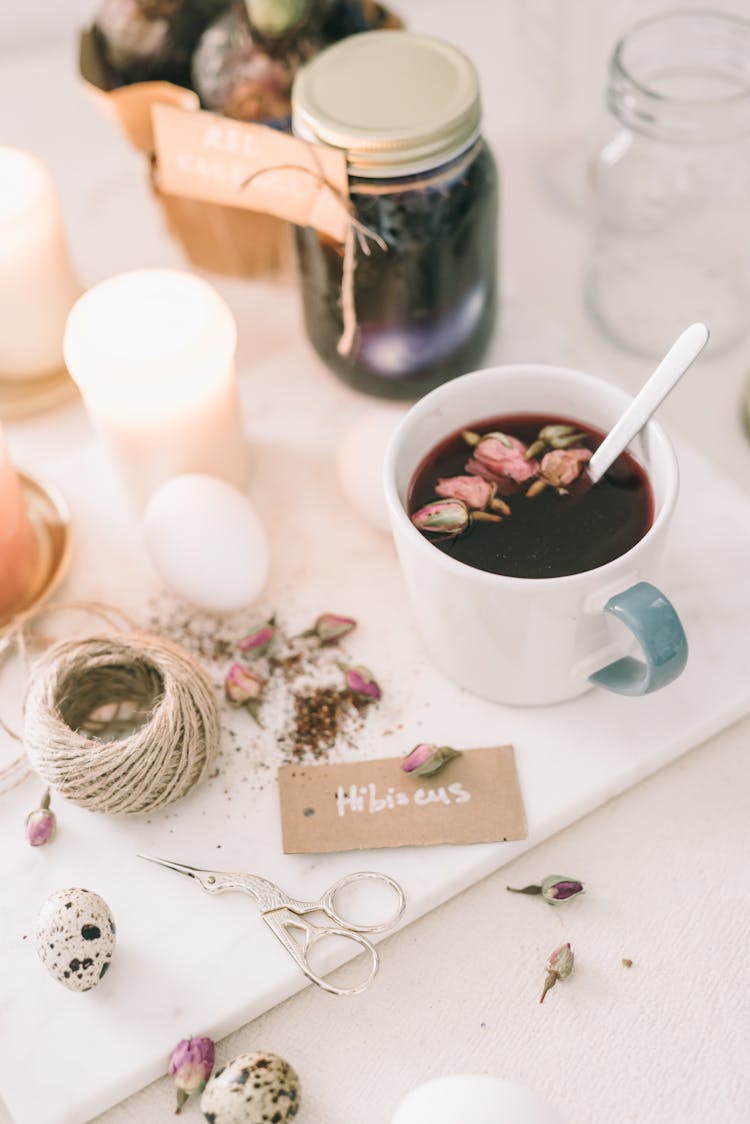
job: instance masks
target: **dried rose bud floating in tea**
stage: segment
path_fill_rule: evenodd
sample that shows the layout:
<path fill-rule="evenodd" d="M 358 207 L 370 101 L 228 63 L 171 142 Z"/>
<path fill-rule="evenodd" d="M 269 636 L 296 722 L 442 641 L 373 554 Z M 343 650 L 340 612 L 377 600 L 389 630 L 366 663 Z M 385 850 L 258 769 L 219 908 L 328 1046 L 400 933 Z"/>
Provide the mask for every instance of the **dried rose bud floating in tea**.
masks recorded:
<path fill-rule="evenodd" d="M 582 478 L 588 458 L 604 438 L 604 433 L 575 419 L 535 414 L 517 414 L 486 419 L 450 436 L 428 454 L 413 477 L 408 499 L 408 512 L 420 530 L 431 521 L 419 517 L 422 510 L 448 496 L 466 507 L 465 529 L 455 535 L 427 529 L 422 532 L 441 551 L 474 568 L 509 576 L 528 578 L 549 578 L 584 572 L 606 564 L 630 550 L 650 528 L 653 518 L 653 496 L 645 471 L 629 453 L 622 454 L 602 480 L 593 488 Z M 484 481 L 490 488 L 472 489 L 471 478 Z M 478 509 L 473 505 L 485 499 L 485 507 Z"/>

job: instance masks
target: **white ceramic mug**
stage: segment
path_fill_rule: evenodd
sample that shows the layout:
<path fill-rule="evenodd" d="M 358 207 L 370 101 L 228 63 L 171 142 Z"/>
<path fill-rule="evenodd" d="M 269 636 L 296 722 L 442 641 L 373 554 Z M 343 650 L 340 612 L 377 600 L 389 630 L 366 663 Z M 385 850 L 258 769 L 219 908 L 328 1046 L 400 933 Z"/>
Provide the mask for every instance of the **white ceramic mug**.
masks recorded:
<path fill-rule="evenodd" d="M 490 368 L 452 380 L 422 398 L 406 414 L 391 439 L 384 463 L 384 486 L 393 536 L 420 632 L 433 664 L 455 683 L 483 697 L 510 704 L 541 705 L 573 698 L 596 684 L 623 694 L 641 695 L 667 685 L 685 668 L 688 646 L 679 618 L 670 602 L 649 580 L 657 567 L 678 493 L 679 476 L 675 453 L 662 427 L 651 421 L 629 449 L 647 472 L 654 496 L 654 518 L 650 529 L 628 552 L 600 567 L 570 576 L 536 579 L 503 576 L 475 569 L 441 552 L 413 525 L 405 508 L 410 484 L 422 461 L 442 440 L 461 429 L 504 414 L 531 413 L 566 416 L 608 431 L 631 400 L 625 392 L 591 375 L 569 369 L 529 364 Z M 639 643 L 643 659 L 630 654 Z"/>

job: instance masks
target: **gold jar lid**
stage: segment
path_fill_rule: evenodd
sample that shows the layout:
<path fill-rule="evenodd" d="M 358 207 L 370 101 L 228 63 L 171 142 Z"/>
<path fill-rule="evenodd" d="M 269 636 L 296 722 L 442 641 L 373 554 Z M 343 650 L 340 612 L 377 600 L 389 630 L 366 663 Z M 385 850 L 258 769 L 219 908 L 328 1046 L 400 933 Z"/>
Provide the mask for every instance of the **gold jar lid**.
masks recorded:
<path fill-rule="evenodd" d="M 409 175 L 442 165 L 466 149 L 480 133 L 481 109 L 478 77 L 474 65 L 461 51 L 449 44 L 433 38 L 404 31 L 386 30 L 353 35 L 322 52 L 298 73 L 292 92 L 292 121 L 294 133 L 301 138 L 346 150 L 351 174 L 374 178 Z"/>

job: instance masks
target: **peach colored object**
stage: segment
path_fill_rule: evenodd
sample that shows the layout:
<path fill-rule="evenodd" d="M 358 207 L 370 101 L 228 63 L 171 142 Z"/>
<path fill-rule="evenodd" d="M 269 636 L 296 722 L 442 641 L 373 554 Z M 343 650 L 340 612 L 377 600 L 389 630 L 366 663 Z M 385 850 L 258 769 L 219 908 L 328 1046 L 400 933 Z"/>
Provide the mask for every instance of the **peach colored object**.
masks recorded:
<path fill-rule="evenodd" d="M 17 148 L 0 145 L 0 378 L 18 380 L 47 376 L 63 367 L 62 342 L 66 316 L 81 290 L 70 263 L 54 182 L 47 167 L 33 154 Z"/>
<path fill-rule="evenodd" d="M 2 433 L 0 429 L 0 617 L 6 616 L 16 607 L 23 603 L 31 588 L 33 582 L 39 555 L 38 541 L 29 517 L 19 477 L 12 463 Z"/>

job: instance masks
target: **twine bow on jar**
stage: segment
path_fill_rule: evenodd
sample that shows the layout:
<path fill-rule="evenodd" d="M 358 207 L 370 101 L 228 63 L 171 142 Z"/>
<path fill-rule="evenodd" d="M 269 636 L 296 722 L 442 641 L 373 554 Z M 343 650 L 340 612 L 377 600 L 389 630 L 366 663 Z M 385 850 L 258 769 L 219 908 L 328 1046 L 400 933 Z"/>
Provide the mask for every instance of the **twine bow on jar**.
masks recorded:
<path fill-rule="evenodd" d="M 354 296 L 354 276 L 357 244 L 365 256 L 370 256 L 372 251 L 369 243 L 373 242 L 384 252 L 388 252 L 388 244 L 382 236 L 356 218 L 348 195 L 328 180 L 320 164 L 315 150 L 311 147 L 311 155 L 317 166 L 317 171 L 300 164 L 283 164 L 257 170 L 242 180 L 238 190 L 242 191 L 261 176 L 282 171 L 301 172 L 313 178 L 322 190 L 327 190 L 342 211 L 345 219 L 344 253 L 342 266 L 341 303 L 343 330 L 337 344 L 338 355 L 347 356 L 351 354 L 357 325 L 357 317 Z"/>

